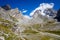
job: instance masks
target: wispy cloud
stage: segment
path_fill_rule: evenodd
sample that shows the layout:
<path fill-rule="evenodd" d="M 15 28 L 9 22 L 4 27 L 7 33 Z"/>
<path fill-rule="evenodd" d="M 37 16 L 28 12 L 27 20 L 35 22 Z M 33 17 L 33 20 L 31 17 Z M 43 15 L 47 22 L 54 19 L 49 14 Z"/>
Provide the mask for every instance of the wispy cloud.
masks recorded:
<path fill-rule="evenodd" d="M 26 13 L 28 10 L 23 9 L 22 12 L 22 13 Z"/>

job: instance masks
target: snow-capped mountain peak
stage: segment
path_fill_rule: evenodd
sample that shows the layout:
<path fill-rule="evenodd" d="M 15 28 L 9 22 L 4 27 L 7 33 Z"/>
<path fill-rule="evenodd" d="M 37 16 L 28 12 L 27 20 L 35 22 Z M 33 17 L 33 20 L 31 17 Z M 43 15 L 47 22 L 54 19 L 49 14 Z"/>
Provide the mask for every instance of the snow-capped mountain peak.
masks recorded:
<path fill-rule="evenodd" d="M 42 16 L 43 15 L 44 16 L 45 15 L 44 11 L 47 9 L 52 9 L 54 5 L 53 3 L 47 4 L 49 3 L 42 3 L 42 5 L 41 3 L 39 7 L 38 7 L 30 13 L 30 16 L 33 16 L 35 12 L 35 11 L 39 10 Z"/>

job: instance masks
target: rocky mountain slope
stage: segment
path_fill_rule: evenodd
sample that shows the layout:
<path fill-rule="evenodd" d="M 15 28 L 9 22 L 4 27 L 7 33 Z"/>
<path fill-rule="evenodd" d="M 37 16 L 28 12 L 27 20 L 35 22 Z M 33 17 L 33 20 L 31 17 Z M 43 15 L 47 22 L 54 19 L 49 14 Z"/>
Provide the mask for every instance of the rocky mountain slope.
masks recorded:
<path fill-rule="evenodd" d="M 59 12 L 52 9 L 53 5 L 54 4 L 46 4 L 48 6 L 45 6 L 45 4 L 42 4 L 41 3 L 40 7 L 36 8 L 31 14 L 31 18 L 27 18 L 17 9 L 19 8 L 13 9 L 11 9 L 9 5 L 4 6 L 0 7 L 0 40 L 60 40 L 60 22 L 57 22 L 58 20 L 56 13 L 57 15 Z M 43 5 L 43 9 L 42 7 Z M 55 18 L 55 19 L 54 20 L 54 18 Z M 57 19 L 57 20 L 56 21 L 56 19 Z"/>

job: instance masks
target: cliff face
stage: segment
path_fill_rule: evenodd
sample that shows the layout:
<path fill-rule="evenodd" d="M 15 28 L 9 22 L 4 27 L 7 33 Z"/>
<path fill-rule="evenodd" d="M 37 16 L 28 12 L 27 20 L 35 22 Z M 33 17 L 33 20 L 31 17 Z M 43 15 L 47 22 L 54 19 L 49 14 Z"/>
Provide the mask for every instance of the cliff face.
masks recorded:
<path fill-rule="evenodd" d="M 57 12 L 55 19 L 57 19 L 58 22 L 60 22 L 60 8 Z"/>
<path fill-rule="evenodd" d="M 9 5 L 7 9 L 9 10 L 6 10 L 6 6 L 2 7 L 0 7 L 0 40 L 60 40 L 60 22 L 58 22 L 53 18 L 57 15 L 55 14 L 59 12 L 57 12 L 51 8 L 50 7 L 47 9 L 48 8 L 44 9 L 44 11 L 39 8 L 39 9 L 34 11 L 32 17 L 30 18 L 28 18 L 21 13 L 18 9 L 19 8 L 14 9 L 10 9 Z M 45 13 L 45 15 L 42 15 L 42 13 Z M 51 5 L 51 7 L 52 7 L 52 6 Z M 44 12 L 41 12 L 42 11 Z"/>
<path fill-rule="evenodd" d="M 20 40 L 20 37 L 17 36 L 17 34 L 15 34 L 15 30 L 19 27 L 18 26 L 16 23 L 20 21 L 17 19 L 22 19 L 22 15 L 17 8 L 15 9 L 10 9 L 9 6 L 2 6 L 4 7 L 0 7 L 0 40 Z M 15 38 L 17 39 L 14 39 Z"/>

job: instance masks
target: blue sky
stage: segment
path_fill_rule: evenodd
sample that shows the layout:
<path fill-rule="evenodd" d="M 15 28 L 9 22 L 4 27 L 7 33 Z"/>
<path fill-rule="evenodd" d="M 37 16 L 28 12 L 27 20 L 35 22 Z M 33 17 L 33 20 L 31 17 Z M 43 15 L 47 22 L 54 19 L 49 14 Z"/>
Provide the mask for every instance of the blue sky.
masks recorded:
<path fill-rule="evenodd" d="M 57 10 L 60 8 L 60 0 L 0 0 L 0 6 L 6 5 L 6 4 L 9 4 L 11 6 L 11 8 L 18 8 L 19 10 L 24 11 L 23 13 L 24 15 L 29 15 L 31 11 L 32 12 L 34 9 L 37 8 L 41 3 L 54 3 L 54 9 Z M 26 11 L 23 10 L 26 10 Z M 27 11 L 27 12 L 26 12 Z M 25 13 L 24 13 L 25 12 Z"/>

